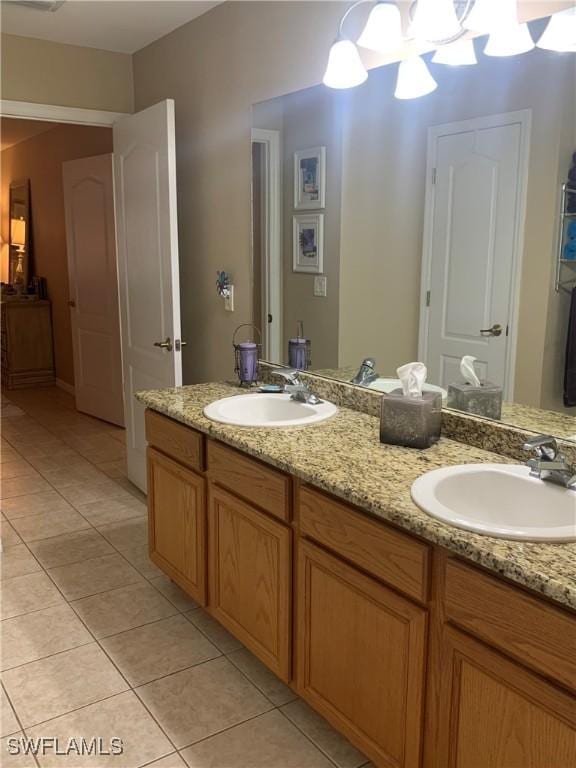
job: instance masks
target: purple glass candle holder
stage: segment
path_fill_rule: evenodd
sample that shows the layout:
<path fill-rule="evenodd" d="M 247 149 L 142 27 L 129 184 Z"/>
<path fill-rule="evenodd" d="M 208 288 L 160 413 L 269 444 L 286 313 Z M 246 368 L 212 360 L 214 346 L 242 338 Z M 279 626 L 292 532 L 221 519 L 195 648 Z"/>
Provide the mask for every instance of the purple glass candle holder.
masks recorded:
<path fill-rule="evenodd" d="M 250 385 L 257 382 L 258 378 L 258 345 L 254 342 L 242 342 L 237 345 L 238 353 L 238 373 L 241 385 Z"/>
<path fill-rule="evenodd" d="M 310 362 L 310 341 L 304 338 L 293 338 L 289 340 L 288 350 L 289 354 L 289 367 L 299 370 L 307 370 Z"/>

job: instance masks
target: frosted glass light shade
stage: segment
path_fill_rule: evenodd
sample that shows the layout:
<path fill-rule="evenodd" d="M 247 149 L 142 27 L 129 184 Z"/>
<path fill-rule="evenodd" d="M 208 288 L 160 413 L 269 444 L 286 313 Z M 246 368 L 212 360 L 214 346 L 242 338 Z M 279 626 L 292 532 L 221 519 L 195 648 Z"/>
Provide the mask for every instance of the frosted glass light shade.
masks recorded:
<path fill-rule="evenodd" d="M 494 30 L 489 37 L 484 52 L 486 56 L 502 57 L 518 55 L 532 50 L 535 46 L 526 23 Z"/>
<path fill-rule="evenodd" d="M 421 57 L 416 56 L 402 61 L 399 66 L 397 82 L 394 96 L 399 99 L 411 99 L 418 98 L 434 91 L 437 87 L 437 83 L 431 75 L 425 62 Z"/>
<path fill-rule="evenodd" d="M 517 0 L 476 0 L 471 11 L 461 25 L 466 29 L 481 33 L 490 33 L 500 28 L 513 26 L 518 23 L 517 8 Z"/>
<path fill-rule="evenodd" d="M 539 48 L 559 52 L 576 52 L 576 8 L 569 8 L 551 16 L 547 26 L 540 38 L 536 44 Z"/>
<path fill-rule="evenodd" d="M 382 53 L 397 50 L 403 42 L 400 11 L 395 4 L 378 2 L 371 11 L 364 29 L 357 41 L 358 46 Z"/>
<path fill-rule="evenodd" d="M 418 0 L 413 20 L 409 28 L 409 34 L 417 40 L 433 42 L 451 39 L 460 33 L 462 29 L 456 13 L 453 0 Z"/>
<path fill-rule="evenodd" d="M 324 84 L 329 87 L 337 89 L 343 89 L 355 87 L 363 83 L 367 79 L 368 74 L 362 62 L 355 44 L 349 40 L 342 39 L 336 41 L 330 50 L 327 67 L 323 80 Z"/>
<path fill-rule="evenodd" d="M 473 40 L 458 40 L 449 44 L 440 47 L 436 51 L 432 59 L 432 63 L 454 66 L 460 66 L 473 65 L 477 63 Z"/>
<path fill-rule="evenodd" d="M 23 247 L 26 243 L 26 221 L 23 219 L 11 219 L 11 244 L 16 247 Z"/>

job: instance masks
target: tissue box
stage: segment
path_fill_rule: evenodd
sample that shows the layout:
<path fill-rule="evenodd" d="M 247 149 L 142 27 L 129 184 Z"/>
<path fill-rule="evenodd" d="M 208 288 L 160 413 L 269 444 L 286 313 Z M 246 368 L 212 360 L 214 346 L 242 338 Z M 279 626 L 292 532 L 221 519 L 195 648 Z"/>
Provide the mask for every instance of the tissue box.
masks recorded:
<path fill-rule="evenodd" d="M 441 423 L 442 397 L 440 393 L 424 392 L 421 399 L 404 396 L 401 389 L 392 392 L 383 395 L 381 405 L 380 442 L 395 445 L 422 449 L 427 448 L 437 442 L 440 437 Z"/>
<path fill-rule="evenodd" d="M 480 416 L 497 420 L 501 420 L 502 404 L 502 387 L 489 382 L 484 382 L 480 387 L 472 385 L 466 382 L 449 384 L 448 389 L 448 396 L 447 407 Z"/>

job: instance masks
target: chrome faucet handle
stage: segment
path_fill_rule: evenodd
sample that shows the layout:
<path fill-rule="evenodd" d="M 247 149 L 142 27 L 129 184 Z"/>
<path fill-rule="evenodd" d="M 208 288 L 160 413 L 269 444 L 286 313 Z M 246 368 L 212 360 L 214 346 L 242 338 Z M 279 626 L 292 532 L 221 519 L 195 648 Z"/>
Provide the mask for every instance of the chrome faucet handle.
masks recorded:
<path fill-rule="evenodd" d="M 290 385 L 297 386 L 303 386 L 299 376 L 300 372 L 296 369 L 284 368 L 277 368 L 272 370 L 272 374 L 278 375 L 284 378 Z"/>
<path fill-rule="evenodd" d="M 523 446 L 524 450 L 533 452 L 539 460 L 554 462 L 559 456 L 559 450 L 557 442 L 555 438 L 549 435 L 539 435 L 525 442 Z"/>

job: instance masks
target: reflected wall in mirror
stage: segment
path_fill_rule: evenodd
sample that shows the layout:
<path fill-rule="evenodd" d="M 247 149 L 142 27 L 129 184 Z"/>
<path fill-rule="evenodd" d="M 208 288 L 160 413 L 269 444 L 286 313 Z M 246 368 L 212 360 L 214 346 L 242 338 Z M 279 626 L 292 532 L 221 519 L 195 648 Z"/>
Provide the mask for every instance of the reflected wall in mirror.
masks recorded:
<path fill-rule="evenodd" d="M 253 205 L 255 322 L 264 328 L 264 358 L 273 363 L 288 365 L 288 347 L 300 321 L 311 344 L 311 372 L 348 381 L 356 376 L 365 357 L 374 359 L 373 371 L 359 377 L 367 386 L 384 391 L 397 387 L 396 368 L 418 358 L 428 365 L 428 382 L 446 393 L 450 383 L 463 381 L 460 366 L 462 356 L 473 356 L 477 375 L 503 389 L 502 421 L 564 437 L 576 436 L 576 412 L 566 405 L 571 376 L 576 390 L 576 338 L 567 357 L 573 265 L 561 263 L 561 288 L 556 291 L 562 182 L 566 183 L 576 149 L 576 56 L 536 49 L 521 56 L 496 58 L 482 55 L 486 38 L 475 39 L 478 65 L 454 67 L 427 62 L 439 88 L 421 99 L 394 99 L 398 64 L 372 69 L 367 82 L 355 89 L 337 92 L 322 85 L 253 105 Z M 325 160 L 323 202 L 305 211 L 323 216 L 323 270 L 321 276 L 293 270 L 293 221 L 301 214 L 295 206 L 295 157 L 322 148 Z M 547 23 L 542 19 L 532 25 L 535 38 Z M 576 337 L 576 300 L 571 324 Z"/>
<path fill-rule="evenodd" d="M 10 207 L 9 278 L 10 283 L 21 290 L 28 286 L 30 274 L 30 202 L 29 179 L 10 182 L 10 194 L 9 203 Z"/>

